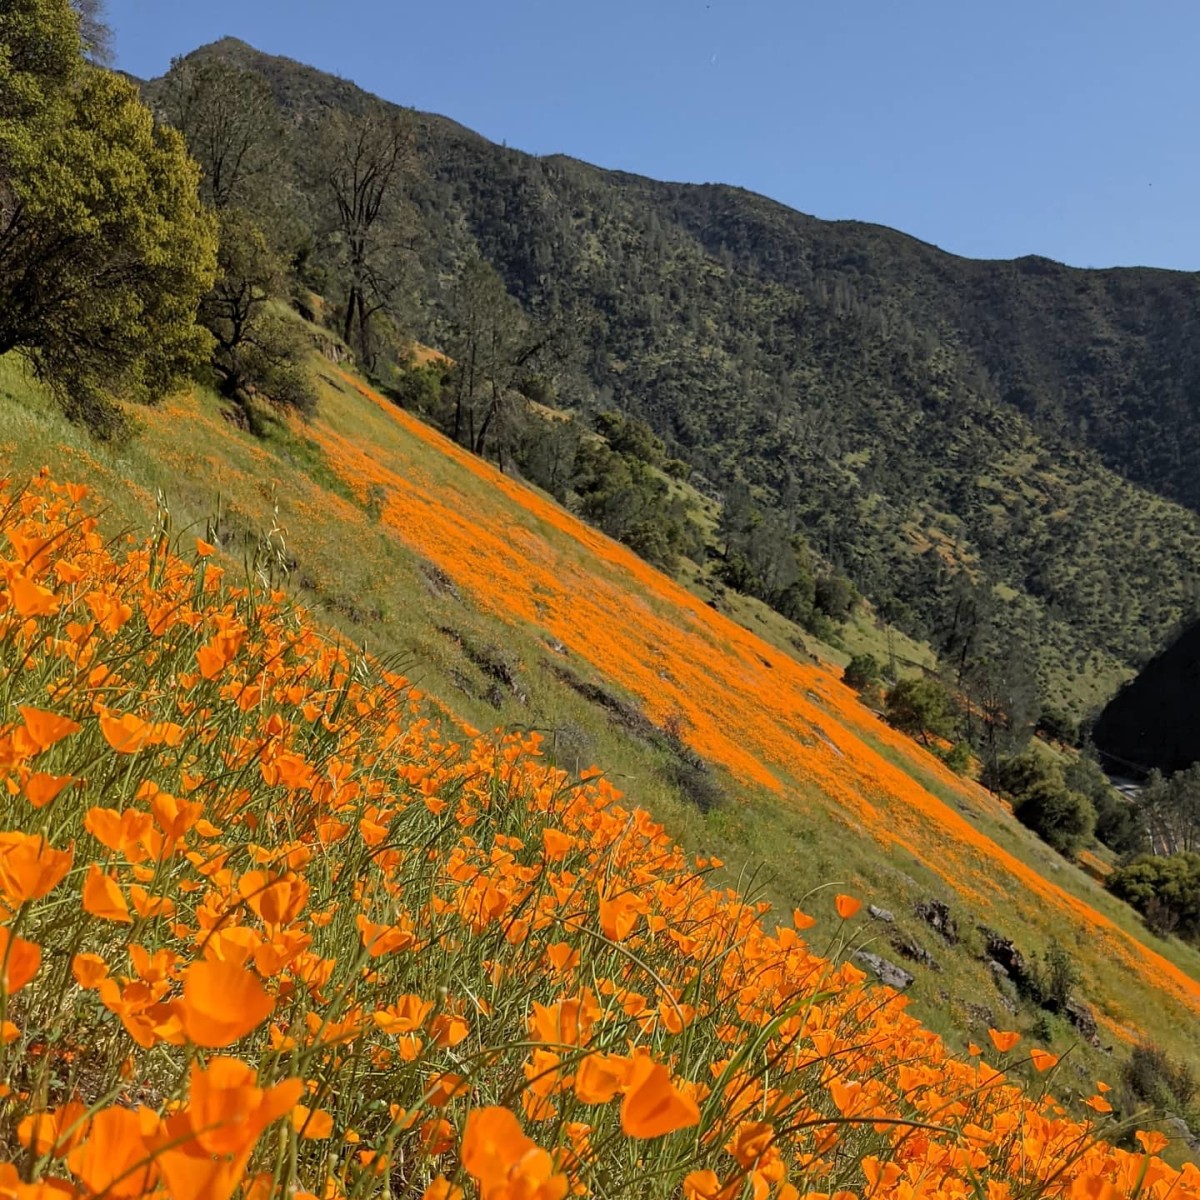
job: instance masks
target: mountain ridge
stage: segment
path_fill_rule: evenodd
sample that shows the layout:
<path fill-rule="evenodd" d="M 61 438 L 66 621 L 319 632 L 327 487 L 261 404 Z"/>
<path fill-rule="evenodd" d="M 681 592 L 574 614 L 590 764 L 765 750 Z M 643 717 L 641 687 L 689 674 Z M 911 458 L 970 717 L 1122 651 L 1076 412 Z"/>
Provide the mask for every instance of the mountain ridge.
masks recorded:
<path fill-rule="evenodd" d="M 1194 611 L 1200 585 L 1200 344 L 1193 350 L 1189 330 L 1200 327 L 1200 276 L 1154 268 L 1075 269 L 1033 255 L 1014 260 L 967 260 L 884 226 L 821 220 L 729 184 L 671 184 L 597 167 L 563 154 L 539 157 L 495 144 L 447 117 L 419 113 L 415 133 L 419 169 L 409 183 L 413 251 L 403 270 L 412 296 L 406 332 L 436 346 L 451 317 L 451 281 L 473 254 L 483 256 L 527 312 L 567 314 L 582 328 L 578 353 L 558 374 L 558 403 L 584 413 L 612 407 L 642 419 L 717 493 L 743 482 L 760 506 L 803 536 L 901 628 L 944 649 L 966 591 L 995 636 L 1035 664 L 1043 692 L 1084 718 Z M 293 133 L 279 179 L 301 228 L 318 227 L 310 131 L 331 106 L 360 114 L 383 102 L 334 75 L 228 40 L 199 50 L 265 77 Z M 163 81 L 145 85 L 152 100 Z"/>
<path fill-rule="evenodd" d="M 542 153 L 521 148 L 504 141 L 499 143 L 451 116 L 407 104 L 362 87 L 340 74 L 295 58 L 266 51 L 235 35 L 227 35 L 200 45 L 179 57 L 184 59 L 207 55 L 270 61 L 299 68 L 340 84 L 346 84 L 373 100 L 389 106 L 408 109 L 422 120 L 432 120 L 449 126 L 493 147 L 544 162 L 561 162 L 588 169 L 618 180 L 655 183 L 662 186 L 727 191 L 775 206 L 790 214 L 821 225 L 880 232 L 897 237 L 946 257 L 973 264 L 1046 264 L 1073 272 L 1096 273 L 1119 272 L 1158 272 L 1166 275 L 1200 277 L 1200 271 L 1135 264 L 1108 264 L 1101 266 L 1077 266 L 1053 257 L 1032 252 L 1008 257 L 980 257 L 958 253 L 896 226 L 855 218 L 819 217 L 778 198 L 744 185 L 717 179 L 705 181 L 660 178 L 619 167 L 607 167 L 565 150 Z M 130 80 L 138 78 L 125 72 Z"/>

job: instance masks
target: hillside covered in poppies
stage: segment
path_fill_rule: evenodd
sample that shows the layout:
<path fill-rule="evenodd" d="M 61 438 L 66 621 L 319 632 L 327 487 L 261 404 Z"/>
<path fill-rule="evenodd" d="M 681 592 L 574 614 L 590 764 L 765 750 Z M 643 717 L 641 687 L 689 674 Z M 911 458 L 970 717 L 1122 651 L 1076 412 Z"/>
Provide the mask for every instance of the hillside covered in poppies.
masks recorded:
<path fill-rule="evenodd" d="M 1088 1119 L 1071 1119 L 1041 1080 L 1024 1089 L 1004 1071 L 1022 1061 L 1051 1081 L 1059 1058 L 997 1028 L 961 1059 L 906 1013 L 904 1000 L 840 959 L 859 928 L 861 899 L 848 893 L 822 897 L 769 933 L 764 908 L 706 878 L 718 862 L 690 859 L 596 770 L 574 779 L 545 760 L 539 734 L 487 735 L 459 722 L 388 667 L 319 629 L 277 589 L 237 582 L 203 538 L 174 546 L 165 527 L 117 550 L 100 535 L 87 488 L 42 476 L 0 494 L 6 550 L 0 619 L 7 712 L 0 745 L 9 801 L 0 843 L 0 892 L 4 905 L 0 1122 L 8 1157 L 0 1182 L 11 1196 L 415 1196 L 550 1197 L 604 1195 L 934 1197 L 985 1195 L 1156 1196 L 1200 1194 L 1197 1169 L 1172 1170 L 1158 1155 L 1168 1138 L 1140 1130 L 1130 1152 L 1106 1143 L 1107 1084 L 1087 1098 Z"/>
<path fill-rule="evenodd" d="M 1088 1179 L 1178 1190 L 1188 1184 L 1122 1132 L 1144 1109 L 1096 1086 L 1147 1033 L 1189 1056 L 1200 990 L 1182 946 L 1150 942 L 1082 872 L 1058 880 L 999 802 L 881 723 L 826 668 L 802 664 L 717 614 L 629 552 L 405 415 L 349 376 L 326 370 L 320 418 L 266 443 L 221 419 L 217 402 L 198 393 L 149 412 L 132 458 L 87 443 L 31 393 L 8 391 L 4 566 L 6 765 L 10 802 L 3 877 L 8 910 L 5 1116 L 16 1179 L 63 1179 L 83 1195 L 153 1191 L 217 1197 L 291 1181 L 316 1193 L 448 1195 L 460 1185 L 489 1196 L 688 1189 L 688 1194 L 974 1195 L 972 1178 L 996 1180 L 994 1195 L 1082 1194 Z M 866 903 L 905 911 L 929 893 L 944 897 L 964 928 L 987 921 L 1027 950 L 1066 938 L 1110 1050 L 1097 1053 L 1023 1003 L 1008 1013 L 985 965 L 946 945 L 905 997 L 875 985 L 847 956 L 879 942 Z M 637 712 L 648 730 L 667 728 L 719 785 L 720 799 L 700 813 L 628 723 Z M 503 717 L 466 674 L 504 646 Z M 38 456 L 96 491 L 36 476 Z M 324 616 L 304 615 L 287 598 L 297 585 Z M 179 499 L 153 514 L 162 471 Z M 197 435 L 184 447 L 171 434 L 183 420 Z M 212 1179 L 180 1191 L 204 1162 Z M 782 872 L 762 885 L 740 869 Z"/>
<path fill-rule="evenodd" d="M 1194 606 L 1199 532 L 1188 418 L 1196 360 L 1177 346 L 1197 297 L 1194 279 L 1141 272 L 1067 273 L 1039 261 L 968 265 L 886 231 L 817 223 L 738 192 L 672 187 L 494 147 L 450 122 L 397 108 L 329 76 L 226 40 L 142 83 L 109 68 L 102 0 L 15 0 L 0 15 L 0 1200 L 564 1200 L 568 1196 L 738 1200 L 1116 1200 L 1200 1196 L 1200 922 L 1190 773 L 1129 800 L 1087 755 L 1087 716 Z M 1177 430 L 1175 456 L 1121 452 Z"/>

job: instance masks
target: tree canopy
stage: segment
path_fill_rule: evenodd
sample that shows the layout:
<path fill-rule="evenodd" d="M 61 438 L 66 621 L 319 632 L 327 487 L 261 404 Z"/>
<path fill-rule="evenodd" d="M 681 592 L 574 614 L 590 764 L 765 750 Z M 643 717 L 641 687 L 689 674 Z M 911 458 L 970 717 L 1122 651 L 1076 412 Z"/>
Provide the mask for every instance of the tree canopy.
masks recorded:
<path fill-rule="evenodd" d="M 214 279 L 216 228 L 198 198 L 198 172 L 177 132 L 157 125 L 132 84 L 85 61 L 77 14 L 68 0 L 17 0 L 0 11 L 0 228 L 0 354 L 17 349 L 51 385 L 70 416 L 84 420 L 101 435 L 116 433 L 123 423 L 116 397 L 152 402 L 170 390 L 208 352 L 209 336 L 194 322 L 199 301 Z"/>

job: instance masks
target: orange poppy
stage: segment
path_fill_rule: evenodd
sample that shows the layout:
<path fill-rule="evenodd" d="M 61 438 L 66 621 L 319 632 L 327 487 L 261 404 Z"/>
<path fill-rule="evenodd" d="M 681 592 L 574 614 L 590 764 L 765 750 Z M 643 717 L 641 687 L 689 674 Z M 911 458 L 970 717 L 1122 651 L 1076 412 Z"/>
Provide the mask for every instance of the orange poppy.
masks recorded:
<path fill-rule="evenodd" d="M 1135 1137 L 1147 1155 L 1153 1155 L 1158 1153 L 1169 1144 L 1169 1137 L 1158 1131 L 1136 1131 Z"/>
<path fill-rule="evenodd" d="M 453 1013 L 440 1013 L 430 1022 L 430 1031 L 436 1044 L 443 1047 L 451 1048 L 462 1042 L 469 1035 L 470 1027 L 465 1018 Z"/>
<path fill-rule="evenodd" d="M 685 1200 L 716 1200 L 721 1195 L 722 1187 L 721 1181 L 715 1172 L 711 1170 L 694 1170 L 685 1177 L 682 1183 L 682 1189 Z"/>
<path fill-rule="evenodd" d="M 82 906 L 85 912 L 99 919 L 124 924 L 133 924 L 127 903 L 116 880 L 102 870 L 96 863 L 89 865 L 82 892 Z"/>
<path fill-rule="evenodd" d="M 86 990 L 92 990 L 97 987 L 102 980 L 107 977 L 109 968 L 105 961 L 97 955 L 88 953 L 78 953 L 73 957 L 71 968 L 73 976 L 78 984 Z"/>
<path fill-rule="evenodd" d="M 634 1059 L 621 1108 L 621 1128 L 627 1136 L 644 1139 L 657 1137 L 698 1124 L 700 1119 L 699 1109 L 694 1100 L 673 1085 L 666 1067 L 645 1056 Z"/>
<path fill-rule="evenodd" d="M 29 1115 L 18 1124 L 17 1137 L 21 1145 L 38 1156 L 52 1154 L 56 1157 L 63 1157 L 86 1137 L 89 1125 L 88 1110 L 84 1104 L 72 1101 L 52 1111 Z"/>
<path fill-rule="evenodd" d="M 24 727 L 30 739 L 38 751 L 44 751 L 61 740 L 79 731 L 82 727 L 78 722 L 51 712 L 22 705 L 19 710 L 24 720 Z"/>
<path fill-rule="evenodd" d="M 132 754 L 138 752 L 151 742 L 154 732 L 153 725 L 144 721 L 131 711 L 115 717 L 104 710 L 99 717 L 99 723 L 102 734 L 106 741 L 115 752 L 122 754 Z"/>
<path fill-rule="evenodd" d="M 57 776 L 39 772 L 31 775 L 24 785 L 24 794 L 34 808 L 39 809 L 51 803 L 64 789 L 75 781 L 73 775 Z"/>
<path fill-rule="evenodd" d="M 86 1140 L 70 1150 L 66 1160 L 71 1171 L 93 1194 L 103 1194 L 116 1200 L 130 1200 L 152 1190 L 156 1174 L 151 1145 L 159 1129 L 159 1121 L 153 1112 L 145 1108 L 110 1107 L 95 1114 L 91 1121 Z"/>
<path fill-rule="evenodd" d="M 36 974 L 41 962 L 42 955 L 41 946 L 11 934 L 7 927 L 0 927 L 0 987 L 11 996 L 28 984 Z"/>
<path fill-rule="evenodd" d="M 461 1188 L 452 1184 L 442 1175 L 438 1175 L 428 1184 L 423 1193 L 422 1200 L 463 1200 L 463 1192 Z"/>
<path fill-rule="evenodd" d="M 613 1055 L 589 1054 L 578 1064 L 574 1080 L 575 1096 L 584 1104 L 600 1104 L 610 1102 L 629 1079 L 630 1060 Z"/>
<path fill-rule="evenodd" d="M 587 1044 L 594 1018 L 582 1001 L 575 999 L 561 1000 L 552 1007 L 533 1002 L 533 1015 L 529 1021 L 530 1034 L 537 1040 L 545 1043 L 574 1046 Z"/>
<path fill-rule="evenodd" d="M 435 1118 L 425 1121 L 420 1127 L 419 1132 L 422 1152 L 428 1156 L 435 1157 L 449 1152 L 454 1147 L 454 1128 L 445 1118 Z"/>
<path fill-rule="evenodd" d="M 313 1110 L 302 1104 L 297 1104 L 291 1114 L 292 1125 L 299 1137 L 308 1140 L 324 1140 L 332 1136 L 334 1125 L 333 1115 L 322 1109 Z"/>
<path fill-rule="evenodd" d="M 792 910 L 792 920 L 794 929 L 798 931 L 803 931 L 811 928 L 817 924 L 816 919 L 797 908 Z"/>
<path fill-rule="evenodd" d="M 187 1115 L 198 1142 L 209 1154 L 240 1154 L 251 1148 L 263 1130 L 295 1107 L 304 1091 L 302 1080 L 289 1079 L 265 1088 L 259 1086 L 254 1069 L 238 1059 L 220 1055 L 210 1058 L 205 1066 L 195 1062 L 191 1067 Z"/>
<path fill-rule="evenodd" d="M 467 1118 L 460 1155 L 463 1168 L 478 1183 L 482 1200 L 496 1200 L 520 1197 L 524 1200 L 562 1200 L 568 1190 L 568 1181 L 565 1175 L 555 1173 L 553 1159 L 524 1134 L 516 1117 L 506 1108 L 490 1107 L 472 1111 Z"/>
<path fill-rule="evenodd" d="M 371 958 L 377 958 L 393 952 L 410 948 L 416 942 L 410 921 L 405 913 L 395 924 L 389 925 L 373 923 L 363 914 L 359 914 L 356 918 L 355 922 L 364 946 Z"/>
<path fill-rule="evenodd" d="M 849 920 L 857 914 L 861 907 L 861 901 L 849 895 L 839 893 L 835 897 L 835 907 L 839 917 L 844 920 Z"/>
<path fill-rule="evenodd" d="M 1035 1048 L 1030 1051 L 1030 1059 L 1035 1068 L 1040 1072 L 1046 1071 L 1056 1066 L 1059 1060 L 1055 1054 L 1039 1048 Z"/>
<path fill-rule="evenodd" d="M 53 592 L 28 577 L 24 572 L 13 574 L 9 582 L 8 593 L 14 608 L 20 617 L 27 618 L 50 615 L 58 610 L 60 602 Z"/>
<path fill-rule="evenodd" d="M 43 898 L 61 882 L 72 864 L 73 850 L 60 851 L 53 849 L 43 837 L 17 832 L 0 833 L 0 891 L 15 906 Z"/>
<path fill-rule="evenodd" d="M 272 878 L 266 871 L 254 870 L 242 875 L 238 883 L 238 889 L 248 906 L 267 925 L 289 924 L 297 918 L 308 898 L 309 884 L 300 877 L 291 875 Z"/>
<path fill-rule="evenodd" d="M 205 960 L 191 964 L 183 973 L 183 996 L 178 1009 L 189 1041 L 206 1048 L 224 1048 L 241 1039 L 266 1020 L 274 1008 L 274 999 L 264 988 L 256 975 L 236 964 L 217 960 Z"/>
<path fill-rule="evenodd" d="M 1014 1031 L 999 1031 L 995 1029 L 989 1028 L 988 1032 L 991 1040 L 997 1051 L 1001 1053 L 1006 1053 L 1014 1048 L 1020 1040 L 1021 1034 Z"/>
<path fill-rule="evenodd" d="M 633 897 L 627 894 L 615 898 L 601 897 L 599 904 L 599 913 L 601 930 L 607 938 L 615 942 L 621 942 L 630 936 L 638 920 L 638 911 Z"/>
<path fill-rule="evenodd" d="M 268 1088 L 259 1087 L 254 1070 L 237 1059 L 216 1055 L 204 1066 L 192 1063 L 187 1109 L 167 1119 L 159 1141 L 155 1161 L 172 1197 L 178 1200 L 228 1200 L 240 1182 L 257 1141 L 266 1127 L 293 1110 L 304 1090 L 301 1079 L 289 1079 Z"/>
<path fill-rule="evenodd" d="M 573 837 L 557 829 L 546 827 L 542 832 L 544 850 L 547 861 L 554 862 L 560 862 L 574 847 L 577 841 Z"/>

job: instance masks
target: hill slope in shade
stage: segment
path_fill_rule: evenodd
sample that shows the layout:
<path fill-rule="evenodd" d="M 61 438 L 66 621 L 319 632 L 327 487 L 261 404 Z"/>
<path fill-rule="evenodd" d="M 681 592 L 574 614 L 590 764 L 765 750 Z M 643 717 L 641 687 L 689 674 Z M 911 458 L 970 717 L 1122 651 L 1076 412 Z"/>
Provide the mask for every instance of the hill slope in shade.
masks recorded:
<path fill-rule="evenodd" d="M 1199 1058 L 1200 956 L 1176 943 L 1149 938 L 1123 906 L 1017 826 L 1003 805 L 882 724 L 826 669 L 798 663 L 731 622 L 538 494 L 491 469 L 360 385 L 326 370 L 319 418 L 309 427 L 281 427 L 259 442 L 230 425 L 210 396 L 183 397 L 144 415 L 144 436 L 121 455 L 93 447 L 32 396 L 15 402 L 15 381 L 0 398 L 0 454 L 8 472 L 32 471 L 45 460 L 61 474 L 99 484 L 113 503 L 109 527 L 144 524 L 160 490 L 170 499 L 174 522 L 213 533 L 234 561 L 266 546 L 292 566 L 292 579 L 331 621 L 374 650 L 395 657 L 430 691 L 475 724 L 540 728 L 581 766 L 595 761 L 697 850 L 720 853 L 735 867 L 773 872 L 767 894 L 787 911 L 815 887 L 850 886 L 912 926 L 913 902 L 934 894 L 949 901 L 968 935 L 976 921 L 998 930 L 1030 955 L 1062 943 L 1081 971 L 1080 995 L 1097 1008 L 1109 1041 L 1149 1034 L 1180 1053 Z M 980 1027 L 971 1007 L 1001 1011 L 994 979 L 972 952 L 933 945 L 946 973 L 921 971 L 911 994 L 920 1011 L 948 1032 Z M 664 739 L 610 719 L 610 705 L 619 698 L 650 729 L 671 729 L 710 764 L 725 798 L 703 812 L 664 779 Z"/>
<path fill-rule="evenodd" d="M 1191 625 L 1108 703 L 1096 723 L 1092 736 L 1098 748 L 1111 758 L 1114 768 L 1145 772 L 1155 768 L 1165 773 L 1181 770 L 1200 760 L 1200 625 Z"/>
<path fill-rule="evenodd" d="M 884 613 L 923 639 L 944 632 L 961 593 L 972 590 L 1001 635 L 1032 657 L 1049 698 L 1083 719 L 1156 650 L 1196 602 L 1200 556 L 1200 354 L 1196 352 L 1200 280 L 1193 274 L 1133 269 L 1081 272 L 1038 258 L 982 263 L 958 258 L 892 230 L 851 222 L 824 222 L 736 188 L 662 183 L 560 157 L 540 159 L 498 146 L 442 117 L 417 114 L 418 176 L 411 181 L 406 280 L 418 299 L 416 321 L 434 341 L 448 304 L 448 282 L 469 256 L 479 252 L 499 270 L 509 290 L 529 311 L 565 314 L 581 326 L 581 353 L 561 383 L 564 404 L 618 408 L 642 417 L 717 490 L 742 475 L 766 505 L 786 508 L 819 552 L 844 569 Z M 296 133 L 278 181 L 301 226 L 316 227 L 321 186 L 312 130 L 328 107 L 360 113 L 375 102 L 349 82 L 229 40 L 201 50 L 264 75 Z"/>

